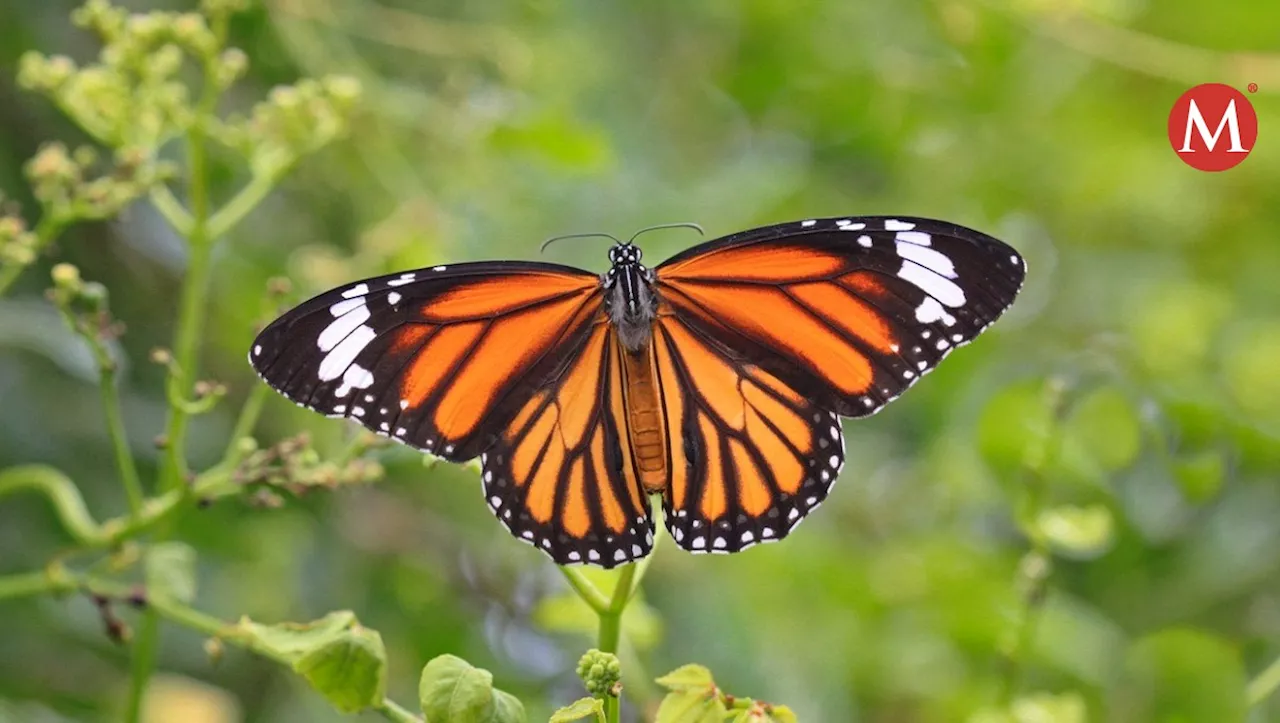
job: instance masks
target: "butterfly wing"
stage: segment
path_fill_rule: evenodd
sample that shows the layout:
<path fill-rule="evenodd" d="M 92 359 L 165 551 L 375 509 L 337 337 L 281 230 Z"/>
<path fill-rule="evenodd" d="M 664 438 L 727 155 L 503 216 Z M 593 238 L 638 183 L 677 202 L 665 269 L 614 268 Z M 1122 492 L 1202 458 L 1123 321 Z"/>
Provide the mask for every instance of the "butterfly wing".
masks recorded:
<path fill-rule="evenodd" d="M 972 340 L 1010 306 L 1025 277 L 1025 262 L 1011 247 L 985 234 L 947 222 L 905 217 L 852 217 L 812 220 L 751 230 L 695 247 L 661 264 L 654 272 L 661 303 L 655 339 L 671 431 L 673 481 L 666 499 L 668 525 L 675 540 L 687 549 L 730 552 L 758 542 L 781 538 L 825 497 L 844 461 L 838 416 L 862 417 L 878 411 L 938 364 L 951 350 Z"/>
<path fill-rule="evenodd" d="M 490 506 L 514 536 L 544 550 L 559 564 L 589 563 L 609 568 L 641 558 L 653 548 L 653 525 L 646 496 L 641 490 L 630 447 L 622 383 L 622 348 L 605 314 L 598 314 L 581 350 L 561 375 L 530 396 L 495 444 L 482 455 L 484 485 Z"/>
<path fill-rule="evenodd" d="M 535 391 L 562 371 L 587 342 L 602 304 L 599 277 L 584 271 L 553 264 L 498 262 L 442 266 L 364 280 L 319 295 L 283 315 L 260 332 L 250 352 L 250 362 L 266 382 L 294 402 L 330 416 L 349 418 L 376 432 L 455 462 L 473 458 L 497 441 L 511 419 Z"/>
<path fill-rule="evenodd" d="M 350 418 L 379 433 L 456 462 L 481 456 L 484 492 L 492 510 L 515 537 L 542 549 L 560 564 L 588 562 L 610 567 L 644 556 L 652 547 L 653 529 L 647 501 L 627 471 L 630 461 L 619 378 L 619 349 L 604 311 L 598 275 L 552 264 L 500 262 L 442 266 L 356 282 L 308 300 L 268 326 L 254 342 L 249 359 L 264 380 L 294 402 L 331 416 Z"/>
<path fill-rule="evenodd" d="M 674 540 L 691 552 L 735 552 L 757 543 L 782 539 L 809 512 L 825 499 L 844 462 L 844 449 L 839 418 L 748 358 L 720 342 L 665 304 L 660 310 L 651 346 L 664 403 L 669 436 L 670 478 L 664 494 L 665 521 Z"/>

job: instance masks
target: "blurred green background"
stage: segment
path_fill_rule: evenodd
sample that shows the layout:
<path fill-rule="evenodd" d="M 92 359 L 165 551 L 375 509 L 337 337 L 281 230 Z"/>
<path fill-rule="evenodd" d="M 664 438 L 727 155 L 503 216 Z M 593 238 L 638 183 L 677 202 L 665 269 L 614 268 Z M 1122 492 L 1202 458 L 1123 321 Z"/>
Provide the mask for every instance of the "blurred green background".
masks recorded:
<path fill-rule="evenodd" d="M 240 400 L 257 381 L 244 361 L 269 276 L 287 275 L 302 294 L 367 275 L 462 260 L 538 258 L 537 243 L 553 234 L 601 230 L 621 235 L 658 222 L 699 221 L 713 237 L 761 224 L 824 215 L 905 214 L 949 218 L 1004 238 L 1028 258 L 1029 281 L 1008 316 L 881 415 L 846 426 L 849 463 L 829 502 L 785 542 L 726 557 L 690 556 L 668 544 L 659 548 L 632 625 L 629 691 L 651 699 L 642 682 L 688 661 L 708 665 L 726 690 L 791 705 L 803 721 L 912 722 L 1139 721 L 1183 723 L 1280 720 L 1280 702 L 1248 703 L 1246 682 L 1280 655 L 1280 28 L 1280 3 L 1180 0 L 873 1 L 809 0 L 607 3 L 583 0 L 263 0 L 233 22 L 232 41 L 250 55 L 251 73 L 226 100 L 225 110 L 245 109 L 275 84 L 336 72 L 359 77 L 365 91 L 350 137 L 309 158 L 219 248 L 202 364 L 233 393 L 217 412 L 194 420 L 193 464 L 217 460 Z M 510 538 L 482 502 L 473 473 L 397 448 L 380 452 L 387 480 L 262 510 L 232 500 L 184 518 L 179 535 L 201 552 L 199 607 L 226 619 L 303 620 L 346 607 L 384 635 L 392 661 L 391 693 L 412 701 L 421 664 L 447 651 L 486 667 L 540 719 L 581 694 L 572 666 L 592 639 L 565 629 L 592 622 L 563 604 L 564 581 L 544 556 Z M 146 362 L 148 349 L 169 344 L 186 249 L 145 202 L 114 222 L 74 227 L 0 304 L 0 465 L 48 461 L 74 476 L 100 518 L 124 510 L 99 405 L 93 361 L 41 295 L 52 260 L 69 260 L 111 289 L 113 312 L 126 323 L 122 391 L 127 424 L 149 479 L 165 411 L 161 370 Z M 113 721 L 128 681 L 127 650 L 109 643 L 88 600 L 28 599 L 0 606 L 0 721 Z M 236 650 L 213 667 L 195 634 L 166 626 L 151 723 L 292 723 L 345 720 L 290 672 Z M 17 89 L 17 57 L 31 48 L 91 60 L 97 41 L 68 23 L 68 0 L 10 1 L 0 6 L 0 190 L 32 209 L 21 166 L 45 140 L 86 141 L 46 99 Z M 1187 168 L 1170 149 L 1164 124 L 1173 101 L 1194 83 L 1257 84 L 1258 146 L 1239 168 L 1211 175 Z M 39 568 L 66 539 L 42 500 L 13 497 L 0 506 L 0 573 Z M 272 396 L 259 432 L 268 441 L 309 429 L 323 450 L 339 449 L 352 431 Z M 547 258 L 603 270 L 606 244 L 580 240 L 553 246 Z M 1040 530 L 1053 565 L 1042 590 L 1029 593 L 1028 529 Z M 697 240 L 674 231 L 645 237 L 646 258 L 655 262 Z M 244 180 L 232 159 L 217 157 L 220 199 Z"/>

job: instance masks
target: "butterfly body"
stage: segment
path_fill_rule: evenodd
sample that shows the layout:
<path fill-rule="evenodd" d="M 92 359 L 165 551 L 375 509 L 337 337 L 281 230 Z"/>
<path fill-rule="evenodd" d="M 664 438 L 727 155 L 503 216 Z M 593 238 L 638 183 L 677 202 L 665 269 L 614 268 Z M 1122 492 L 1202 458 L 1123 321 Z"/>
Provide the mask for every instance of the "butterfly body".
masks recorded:
<path fill-rule="evenodd" d="M 456 462 L 480 456 L 485 497 L 494 513 L 514 536 L 543 550 L 557 562 L 614 566 L 642 557 L 652 548 L 654 529 L 648 495 L 660 494 L 666 525 L 675 543 L 693 552 L 731 552 L 783 538 L 824 500 L 845 462 L 840 417 L 866 417 L 893 400 L 955 348 L 972 340 L 1011 304 L 1026 274 L 1022 258 L 1007 245 L 978 231 L 935 220 L 898 217 L 810 219 L 747 231 L 693 247 L 650 270 L 633 243 L 620 243 L 609 250 L 610 267 L 603 275 L 543 262 L 487 262 L 440 266 L 354 282 L 306 301 L 265 328 L 251 348 L 250 361 L 268 383 L 302 406 L 358 422 L 385 436 Z"/>

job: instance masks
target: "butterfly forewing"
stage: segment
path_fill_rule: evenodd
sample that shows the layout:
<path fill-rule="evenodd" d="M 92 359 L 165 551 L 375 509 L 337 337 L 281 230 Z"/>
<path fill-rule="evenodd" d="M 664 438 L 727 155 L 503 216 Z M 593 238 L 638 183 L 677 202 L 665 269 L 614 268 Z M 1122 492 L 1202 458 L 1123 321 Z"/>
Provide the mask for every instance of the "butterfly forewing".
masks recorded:
<path fill-rule="evenodd" d="M 527 263 L 479 263 L 436 267 L 360 281 L 315 297 L 284 315 L 261 332 L 250 351 L 251 364 L 268 383 L 296 403 L 331 416 L 350 418 L 374 431 L 454 461 L 472 459 L 495 440 L 514 412 L 583 344 L 602 303 L 597 276 L 568 267 Z"/>
<path fill-rule="evenodd" d="M 821 407 L 851 418 L 875 413 L 937 365 L 951 350 L 972 340 L 1010 306 L 1025 276 L 1024 262 L 1013 249 L 990 236 L 949 223 L 909 217 L 851 217 L 804 221 L 745 232 L 694 248 L 660 265 L 656 271 L 660 293 L 683 320 L 717 339 L 725 348 L 772 371 Z"/>

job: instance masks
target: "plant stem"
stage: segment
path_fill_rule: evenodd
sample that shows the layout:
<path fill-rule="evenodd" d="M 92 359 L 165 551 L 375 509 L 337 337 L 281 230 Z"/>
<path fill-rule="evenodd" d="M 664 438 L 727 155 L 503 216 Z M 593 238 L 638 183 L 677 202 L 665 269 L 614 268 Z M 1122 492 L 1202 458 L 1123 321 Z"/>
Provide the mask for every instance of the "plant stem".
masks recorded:
<path fill-rule="evenodd" d="M 590 608 L 599 615 L 607 614 L 610 602 L 591 581 L 584 576 L 579 568 L 567 566 L 558 566 L 568 583 Z"/>
<path fill-rule="evenodd" d="M 155 610 L 150 608 L 141 615 L 134 639 L 129 690 L 126 705 L 124 720 L 128 723 L 137 723 L 141 718 L 142 708 L 149 678 L 154 668 L 158 652 L 159 632 L 159 618 Z"/>
<path fill-rule="evenodd" d="M 378 706 L 377 711 L 385 718 L 396 723 L 422 723 L 423 719 L 393 701 L 386 699 Z"/>
<path fill-rule="evenodd" d="M 111 439 L 121 483 L 125 490 L 131 516 L 136 517 L 141 514 L 144 499 L 144 495 L 136 465 L 129 442 L 121 410 L 118 389 L 116 382 L 118 368 L 107 349 L 97 339 L 91 339 L 90 343 L 102 348 L 99 353 L 100 383 L 101 397 L 109 435 Z"/>
<path fill-rule="evenodd" d="M 55 468 L 43 465 L 25 465 L 12 467 L 0 471 L 0 497 L 24 490 L 39 492 L 49 499 L 63 527 L 79 545 L 89 547 L 100 547 L 103 536 L 102 529 L 91 516 L 78 488 L 65 474 Z"/>
<path fill-rule="evenodd" d="M 1258 706 L 1271 696 L 1280 685 L 1280 658 L 1278 658 L 1250 681 L 1246 689 L 1248 705 L 1252 707 Z"/>
<path fill-rule="evenodd" d="M 174 229 L 180 235 L 185 237 L 189 235 L 191 230 L 192 220 L 190 213 L 180 203 L 169 188 L 163 182 L 156 185 L 150 193 L 150 200 L 157 211 Z"/>
<path fill-rule="evenodd" d="M 60 215 L 46 212 L 34 229 L 36 241 L 33 251 L 36 255 L 43 251 L 62 230 L 69 220 Z M 14 263 L 0 267 L 0 296 L 3 296 L 27 267 L 23 264 Z"/>
<path fill-rule="evenodd" d="M 219 238 L 237 224 L 265 198 L 289 169 L 291 164 L 286 164 L 270 172 L 257 175 L 223 206 L 209 218 L 207 225 L 208 236 L 213 239 Z"/>
<path fill-rule="evenodd" d="M 621 620 L 627 604 L 630 600 L 634 591 L 634 581 L 638 566 L 633 563 L 622 568 L 614 590 L 612 598 L 604 611 L 599 611 L 600 623 L 598 641 L 598 650 L 617 655 L 621 634 Z"/>
<path fill-rule="evenodd" d="M 23 597 L 51 592 L 57 587 L 57 583 L 52 576 L 45 572 L 28 572 L 0 577 L 0 601 L 11 598 Z"/>

